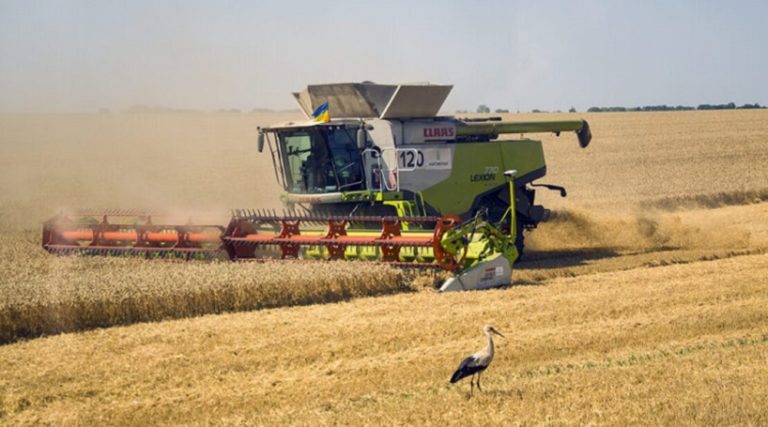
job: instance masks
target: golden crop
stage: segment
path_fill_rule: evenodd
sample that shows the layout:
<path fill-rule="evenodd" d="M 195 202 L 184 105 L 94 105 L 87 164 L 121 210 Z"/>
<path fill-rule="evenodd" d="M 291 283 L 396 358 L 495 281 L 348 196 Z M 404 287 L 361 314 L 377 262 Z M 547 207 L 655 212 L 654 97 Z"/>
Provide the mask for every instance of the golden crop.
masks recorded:
<path fill-rule="evenodd" d="M 768 294 L 765 281 L 768 255 L 753 255 L 703 262 L 591 274 L 551 280 L 543 286 L 518 286 L 503 290 L 448 294 L 422 292 L 353 300 L 341 303 L 265 310 L 133 325 L 27 341 L 0 347 L 0 423 L 15 425 L 149 424 L 302 425 L 444 425 L 634 424 L 653 425 L 765 425 L 768 421 L 764 403 L 768 398 Z M 469 383 L 448 384 L 448 380 L 461 359 L 485 344 L 480 328 L 490 322 L 509 338 L 496 340 L 498 354 L 483 378 L 483 391 L 468 399 Z"/>
<path fill-rule="evenodd" d="M 0 255 L 5 262 L 0 267 L 0 344 L 22 338 L 102 327 L 217 313 L 340 301 L 356 297 L 401 292 L 409 289 L 403 273 L 389 266 L 359 262 L 328 262 L 320 266 L 301 263 L 278 263 L 189 262 L 160 260 L 145 261 L 126 258 L 107 258 L 76 256 L 51 257 L 30 242 L 34 235 L 24 240 L 11 240 L 0 247 Z"/>
<path fill-rule="evenodd" d="M 255 127 L 294 117 L 274 115 L 182 113 L 156 114 L 0 115 L 0 343 L 0 409 L 0 425 L 146 424 L 543 424 L 760 425 L 768 423 L 763 402 L 768 401 L 768 316 L 768 202 L 768 111 L 737 111 L 586 114 L 595 136 L 591 147 L 581 151 L 572 136 L 544 136 L 548 173 L 543 182 L 567 186 L 568 199 L 540 190 L 536 201 L 555 210 L 552 219 L 527 236 L 527 259 L 512 272 L 517 285 L 503 290 L 443 295 L 431 290 L 433 277 L 363 263 L 233 263 L 48 256 L 40 247 L 40 223 L 61 209 L 82 207 L 151 208 L 169 210 L 183 221 L 225 223 L 227 208 L 278 207 L 278 192 L 269 155 L 255 152 Z M 510 338 L 497 342 L 498 356 L 482 381 L 486 390 L 467 400 L 465 384 L 450 387 L 446 381 L 460 359 L 484 344 L 479 332 L 483 323 L 492 323 Z M 515 120 L 558 118 L 554 115 L 510 115 Z M 43 334 L 58 336 L 10 342 Z"/>

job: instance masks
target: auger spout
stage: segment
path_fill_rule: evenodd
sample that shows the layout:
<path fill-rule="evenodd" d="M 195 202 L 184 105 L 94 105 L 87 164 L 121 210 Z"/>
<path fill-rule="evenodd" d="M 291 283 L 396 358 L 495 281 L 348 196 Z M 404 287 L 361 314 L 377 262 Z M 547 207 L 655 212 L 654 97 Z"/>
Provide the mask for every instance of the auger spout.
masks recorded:
<path fill-rule="evenodd" d="M 589 144 L 592 137 L 588 122 L 580 119 L 580 120 L 551 121 L 529 122 L 510 122 L 498 121 L 476 122 L 464 122 L 457 127 L 457 136 L 494 136 L 502 134 L 552 133 L 559 134 L 562 132 L 575 132 L 578 137 L 580 146 L 585 149 Z"/>

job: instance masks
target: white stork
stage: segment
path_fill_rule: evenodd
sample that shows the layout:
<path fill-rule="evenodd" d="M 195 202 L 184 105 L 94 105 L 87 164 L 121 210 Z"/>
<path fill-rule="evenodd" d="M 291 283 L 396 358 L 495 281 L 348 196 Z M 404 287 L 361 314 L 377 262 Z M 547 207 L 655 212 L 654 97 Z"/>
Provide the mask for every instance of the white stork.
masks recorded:
<path fill-rule="evenodd" d="M 474 377 L 477 373 L 477 387 L 482 391 L 480 383 L 480 375 L 490 364 L 494 356 L 494 345 L 492 335 L 493 334 L 506 338 L 491 325 L 487 325 L 482 329 L 487 337 L 487 343 L 486 347 L 463 360 L 456 371 L 450 379 L 450 383 L 455 383 L 464 378 L 471 375 L 471 381 L 470 396 L 472 395 L 474 384 Z"/>

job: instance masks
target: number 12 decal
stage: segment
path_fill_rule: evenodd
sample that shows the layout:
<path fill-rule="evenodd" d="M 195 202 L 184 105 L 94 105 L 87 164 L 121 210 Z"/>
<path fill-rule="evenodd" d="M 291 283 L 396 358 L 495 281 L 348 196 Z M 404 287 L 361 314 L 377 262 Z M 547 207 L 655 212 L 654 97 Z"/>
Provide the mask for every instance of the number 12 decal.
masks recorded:
<path fill-rule="evenodd" d="M 422 167 L 424 164 L 424 155 L 422 151 L 413 149 L 414 150 L 406 150 L 400 151 L 399 156 L 399 162 L 401 168 L 409 168 Z"/>

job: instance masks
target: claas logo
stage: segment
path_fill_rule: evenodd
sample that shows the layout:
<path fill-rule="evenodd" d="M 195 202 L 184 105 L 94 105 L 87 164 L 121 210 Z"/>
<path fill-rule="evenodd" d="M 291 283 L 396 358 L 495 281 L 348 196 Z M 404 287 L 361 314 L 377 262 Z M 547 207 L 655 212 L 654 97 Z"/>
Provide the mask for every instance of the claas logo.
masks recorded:
<path fill-rule="evenodd" d="M 423 134 L 424 138 L 453 138 L 455 135 L 455 129 L 452 127 L 428 127 L 423 129 Z"/>

